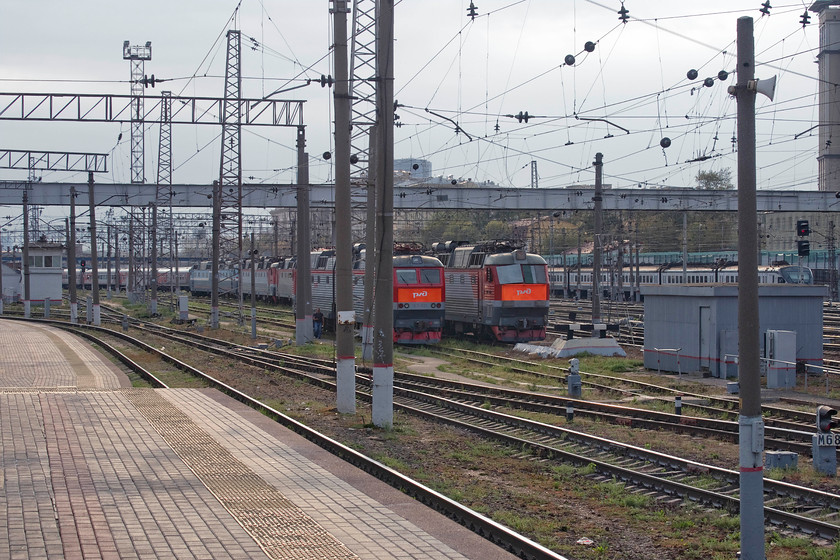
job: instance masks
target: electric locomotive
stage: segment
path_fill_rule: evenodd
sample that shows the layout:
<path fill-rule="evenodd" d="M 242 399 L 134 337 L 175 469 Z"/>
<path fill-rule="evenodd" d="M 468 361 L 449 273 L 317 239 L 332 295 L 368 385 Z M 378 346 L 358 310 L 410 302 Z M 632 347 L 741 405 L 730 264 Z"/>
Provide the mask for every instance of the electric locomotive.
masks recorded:
<path fill-rule="evenodd" d="M 512 343 L 545 339 L 549 305 L 549 287 L 546 261 L 539 255 L 528 253 L 521 245 L 504 241 L 489 241 L 467 246 L 461 242 L 449 241 L 433 244 L 433 251 L 444 264 L 446 309 L 445 331 L 456 335 L 470 332 L 482 339 Z"/>
<path fill-rule="evenodd" d="M 393 321 L 394 333 L 393 342 L 401 344 L 432 344 L 440 342 L 446 310 L 443 265 L 438 258 L 425 254 L 421 243 L 395 243 L 393 261 Z M 366 252 L 363 244 L 359 244 L 353 249 L 357 256 L 354 262 L 353 282 L 354 304 L 357 319 L 363 318 L 364 308 L 364 275 L 366 260 Z"/>

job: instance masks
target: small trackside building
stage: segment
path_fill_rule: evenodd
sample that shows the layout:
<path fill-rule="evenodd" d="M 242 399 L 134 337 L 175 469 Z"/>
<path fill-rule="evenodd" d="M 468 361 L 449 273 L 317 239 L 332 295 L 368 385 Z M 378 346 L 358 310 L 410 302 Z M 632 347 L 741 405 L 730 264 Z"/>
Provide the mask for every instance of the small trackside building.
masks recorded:
<path fill-rule="evenodd" d="M 738 284 L 643 286 L 645 339 L 644 344 L 644 364 L 647 369 L 675 372 L 707 372 L 714 377 L 733 377 L 737 375 L 738 335 Z M 823 302 L 827 294 L 826 286 L 785 284 L 779 285 L 763 285 L 759 286 L 759 337 L 762 357 L 768 331 L 795 331 L 796 361 L 819 366 L 823 366 Z"/>
<path fill-rule="evenodd" d="M 0 272 L 2 275 L 2 293 L 0 295 L 5 303 L 10 303 L 19 301 L 22 297 L 21 293 L 23 288 L 22 286 L 21 273 L 10 263 L 3 263 L 0 266 Z"/>
<path fill-rule="evenodd" d="M 43 305 L 46 299 L 50 299 L 55 305 L 60 305 L 62 301 L 62 278 L 64 245 L 40 241 L 29 244 L 28 254 L 30 281 L 30 302 L 35 305 Z M 25 293 L 20 295 L 25 298 Z"/>

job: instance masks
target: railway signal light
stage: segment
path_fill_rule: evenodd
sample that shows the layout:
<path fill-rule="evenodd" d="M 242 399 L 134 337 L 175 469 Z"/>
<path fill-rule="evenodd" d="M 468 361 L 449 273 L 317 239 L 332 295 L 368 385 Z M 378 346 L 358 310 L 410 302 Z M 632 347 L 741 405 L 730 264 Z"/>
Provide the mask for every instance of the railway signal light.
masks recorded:
<path fill-rule="evenodd" d="M 819 433 L 829 433 L 833 428 L 837 427 L 840 423 L 838 420 L 832 418 L 837 412 L 836 410 L 826 405 L 819 405 L 816 410 L 816 426 Z"/>
<path fill-rule="evenodd" d="M 810 242 L 806 240 L 802 240 L 797 242 L 798 256 L 809 256 L 810 252 Z"/>
<path fill-rule="evenodd" d="M 810 229 L 808 220 L 797 220 L 796 227 L 796 231 L 798 236 L 802 237 L 810 235 Z"/>

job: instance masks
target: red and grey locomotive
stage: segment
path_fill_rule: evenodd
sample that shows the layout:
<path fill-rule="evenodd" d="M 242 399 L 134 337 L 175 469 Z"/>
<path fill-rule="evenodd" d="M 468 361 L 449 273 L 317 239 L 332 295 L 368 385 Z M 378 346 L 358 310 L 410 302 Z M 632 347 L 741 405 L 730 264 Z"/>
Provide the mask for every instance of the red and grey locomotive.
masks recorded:
<path fill-rule="evenodd" d="M 433 251 L 444 264 L 446 303 L 446 333 L 458 334 L 471 332 L 480 338 L 503 342 L 523 342 L 545 339 L 549 304 L 549 287 L 546 262 L 541 256 L 527 252 L 522 246 L 503 241 L 490 241 L 469 245 L 459 242 L 450 241 L 433 244 Z"/>

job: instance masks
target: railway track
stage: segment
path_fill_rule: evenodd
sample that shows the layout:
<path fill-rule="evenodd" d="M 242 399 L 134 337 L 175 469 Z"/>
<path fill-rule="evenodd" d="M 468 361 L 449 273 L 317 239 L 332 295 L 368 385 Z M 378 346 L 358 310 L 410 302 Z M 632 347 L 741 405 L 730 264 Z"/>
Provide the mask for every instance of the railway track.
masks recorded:
<path fill-rule="evenodd" d="M 115 338 L 121 343 L 137 347 L 198 378 L 207 385 L 221 391 L 259 411 L 263 414 L 299 434 L 346 461 L 399 489 L 410 496 L 453 519 L 521 558 L 537 560 L 562 560 L 563 557 L 530 540 L 514 531 L 479 514 L 413 480 L 314 430 L 235 388 L 216 379 L 185 363 L 175 359 L 145 342 L 126 334 L 99 327 L 83 326 L 73 326 L 53 321 L 39 320 L 72 332 L 90 340 L 148 381 L 154 387 L 167 388 L 167 384 L 106 339 Z M 230 356 L 237 355 L 231 351 Z"/>
<path fill-rule="evenodd" d="M 678 380 L 672 380 L 673 386 L 666 386 L 619 377 L 580 371 L 582 386 L 593 393 L 593 398 L 581 402 L 563 397 L 558 400 L 572 402 L 585 409 L 594 407 L 595 412 L 607 412 L 611 406 L 600 402 L 596 408 L 592 400 L 644 397 L 646 403 L 674 405 L 676 397 L 680 396 L 681 410 L 695 413 L 693 420 L 687 420 L 685 416 L 673 414 L 664 416 L 674 422 L 700 425 L 706 423 L 719 432 L 731 430 L 737 435 L 738 400 L 733 397 L 694 393 L 678 385 Z M 778 404 L 763 403 L 762 410 L 766 433 L 778 441 L 777 449 L 810 453 L 810 438 L 813 433 L 815 413 L 813 402 L 805 400 L 779 397 Z M 433 353 L 487 367 L 503 367 L 510 371 L 547 380 L 565 390 L 568 368 L 516 359 L 475 351 L 460 349 L 453 351 L 435 346 Z M 782 443 L 783 440 L 800 441 L 796 445 Z M 716 424 L 712 419 L 719 419 L 727 424 Z M 654 411 L 644 413 L 654 419 Z"/>
<path fill-rule="evenodd" d="M 446 385 L 418 376 L 395 375 L 395 408 L 433 420 L 458 426 L 515 447 L 543 460 L 593 466 L 594 476 L 623 481 L 635 487 L 657 493 L 661 499 L 680 499 L 737 512 L 737 472 L 632 446 L 575 430 L 506 413 L 501 410 L 522 407 L 510 395 L 490 397 L 492 392 L 499 393 L 497 388 L 464 387 L 457 384 Z M 801 486 L 767 480 L 765 484 L 766 502 L 765 515 L 770 521 L 810 535 L 831 540 L 839 535 L 840 527 L 833 521 L 840 509 L 840 495 Z M 157 336 L 252 364 L 278 375 L 292 375 L 334 390 L 334 370 L 329 360 L 317 361 L 225 343 L 191 333 L 187 336 L 157 327 L 137 325 L 146 338 Z M 370 400 L 370 376 L 363 372 L 357 376 L 357 394 L 360 399 Z M 235 389 L 205 377 L 206 382 L 234 395 L 238 393 Z M 557 416 L 559 407 L 539 413 Z M 131 337 L 122 333 L 116 334 L 124 341 Z M 100 337 L 107 329 L 95 329 Z M 254 400 L 244 394 L 235 398 Z"/>

